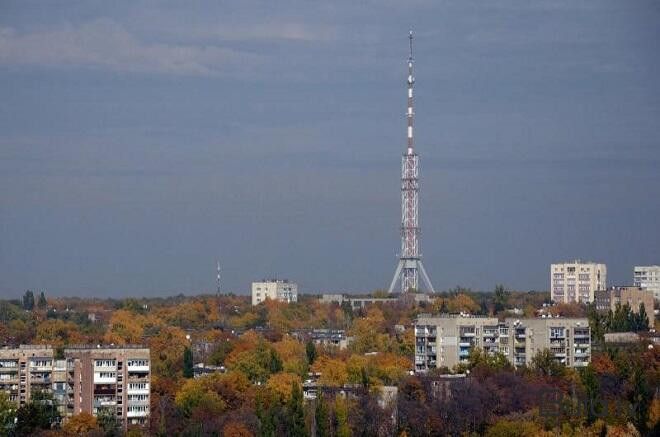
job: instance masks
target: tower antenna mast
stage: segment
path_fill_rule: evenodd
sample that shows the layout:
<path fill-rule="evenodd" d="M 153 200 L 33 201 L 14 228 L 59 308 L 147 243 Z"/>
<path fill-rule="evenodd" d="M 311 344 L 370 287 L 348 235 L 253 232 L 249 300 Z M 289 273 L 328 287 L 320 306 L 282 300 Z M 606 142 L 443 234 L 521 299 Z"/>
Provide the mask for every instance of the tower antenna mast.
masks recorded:
<path fill-rule="evenodd" d="M 407 93 L 407 147 L 402 159 L 401 195 L 402 205 L 401 228 L 401 253 L 395 273 L 389 288 L 390 294 L 394 289 L 396 283 L 400 281 L 402 294 L 414 290 L 419 290 L 419 275 L 420 271 L 428 290 L 434 293 L 434 289 L 422 263 L 418 239 L 420 231 L 418 216 L 419 198 L 419 184 L 418 173 L 419 157 L 414 149 L 413 130 L 414 113 L 413 108 L 413 88 L 415 80 L 413 73 L 413 30 L 409 31 L 409 41 L 410 49 L 408 61 Z"/>

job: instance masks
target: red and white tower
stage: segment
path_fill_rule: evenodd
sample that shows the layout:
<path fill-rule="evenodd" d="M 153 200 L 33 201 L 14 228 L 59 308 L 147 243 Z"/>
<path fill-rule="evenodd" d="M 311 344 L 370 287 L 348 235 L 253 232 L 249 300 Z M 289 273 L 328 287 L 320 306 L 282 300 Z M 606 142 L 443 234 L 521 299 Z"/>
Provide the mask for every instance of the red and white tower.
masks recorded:
<path fill-rule="evenodd" d="M 420 271 L 429 292 L 435 291 L 422 263 L 418 238 L 420 231 L 418 218 L 419 192 L 418 170 L 419 158 L 415 151 L 413 137 L 413 87 L 415 79 L 413 73 L 413 34 L 412 29 L 409 34 L 410 48 L 410 54 L 408 59 L 407 98 L 407 148 L 402 157 L 402 213 L 401 236 L 401 255 L 393 279 L 389 288 L 389 293 L 393 291 L 395 284 L 400 280 L 402 293 L 419 289 L 419 275 Z"/>

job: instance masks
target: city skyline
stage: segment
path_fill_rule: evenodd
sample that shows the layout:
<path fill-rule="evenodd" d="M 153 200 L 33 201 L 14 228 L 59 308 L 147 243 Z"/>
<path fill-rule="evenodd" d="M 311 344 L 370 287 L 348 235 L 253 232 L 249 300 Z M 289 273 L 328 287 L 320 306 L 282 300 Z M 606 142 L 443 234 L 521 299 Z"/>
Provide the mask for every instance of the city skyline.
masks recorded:
<path fill-rule="evenodd" d="M 459 285 L 491 291 L 497 282 L 517 290 L 550 290 L 550 263 L 581 259 L 607 264 L 608 285 L 632 285 L 634 266 L 660 264 L 660 201 L 660 114 L 657 37 L 660 8 L 652 2 L 506 2 L 485 6 L 420 1 L 410 6 L 342 3 L 319 5 L 244 3 L 231 6 L 200 3 L 195 8 L 127 2 L 111 8 L 99 3 L 23 7 L 23 2 L 5 2 L 0 20 L 0 86 L 5 102 L 0 119 L 0 289 L 1 297 L 19 297 L 26 289 L 92 297 L 216 293 L 216 262 L 222 268 L 222 290 L 249 294 L 251 282 L 264 277 L 290 278 L 304 292 L 386 290 L 400 249 L 400 155 L 405 143 L 405 88 L 408 28 L 415 28 L 416 56 L 416 142 L 422 150 L 420 207 L 424 263 L 438 291 Z"/>

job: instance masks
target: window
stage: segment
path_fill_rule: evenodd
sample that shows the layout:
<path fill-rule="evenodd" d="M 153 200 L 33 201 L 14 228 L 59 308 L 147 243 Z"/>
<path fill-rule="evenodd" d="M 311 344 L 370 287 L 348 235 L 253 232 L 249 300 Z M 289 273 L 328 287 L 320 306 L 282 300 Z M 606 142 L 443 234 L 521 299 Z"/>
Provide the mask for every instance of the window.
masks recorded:
<path fill-rule="evenodd" d="M 116 364 L 116 360 L 112 359 L 108 360 L 95 360 L 95 366 L 98 367 L 114 367 Z"/>
<path fill-rule="evenodd" d="M 144 359 L 129 359 L 127 365 L 130 366 L 148 366 L 148 360 Z"/>

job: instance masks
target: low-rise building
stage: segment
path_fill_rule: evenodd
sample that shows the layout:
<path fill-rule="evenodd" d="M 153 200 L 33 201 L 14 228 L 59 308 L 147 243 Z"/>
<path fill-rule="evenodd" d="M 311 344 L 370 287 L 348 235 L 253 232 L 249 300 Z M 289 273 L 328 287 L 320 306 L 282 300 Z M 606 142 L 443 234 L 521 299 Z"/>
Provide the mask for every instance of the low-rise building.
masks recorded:
<path fill-rule="evenodd" d="M 310 329 L 306 330 L 298 330 L 291 333 L 293 337 L 301 341 L 312 341 L 315 345 L 327 347 L 335 347 L 341 350 L 346 349 L 353 340 L 353 337 L 347 337 L 345 330 L 321 329 Z"/>
<path fill-rule="evenodd" d="M 343 294 L 323 294 L 319 300 L 323 304 L 337 303 L 340 305 L 346 303 L 353 309 L 363 308 L 376 303 L 388 303 L 405 302 L 409 301 L 412 303 L 418 304 L 431 301 L 429 295 L 421 293 L 406 293 L 405 295 L 384 297 L 366 296 Z"/>
<path fill-rule="evenodd" d="M 551 318 L 507 319 L 501 323 L 497 318 L 461 315 L 448 315 L 432 316 L 423 314 L 418 317 L 414 325 L 415 335 L 415 372 L 424 372 L 431 369 L 445 367 L 451 369 L 458 364 L 467 363 L 471 351 L 477 347 L 490 354 L 502 353 L 514 366 L 528 365 L 535 354 L 544 349 L 550 350 L 556 360 L 569 367 L 578 367 L 587 365 L 591 358 L 590 330 L 587 319 Z"/>
<path fill-rule="evenodd" d="M 595 305 L 597 310 L 601 312 L 615 311 L 618 304 L 622 306 L 627 304 L 634 313 L 638 314 L 643 303 L 645 311 L 649 319 L 649 327 L 652 327 L 654 322 L 654 314 L 653 310 L 654 300 L 653 292 L 636 286 L 619 286 L 613 287 L 606 290 L 600 290 L 595 293 Z"/>
<path fill-rule="evenodd" d="M 257 305 L 265 301 L 266 299 L 275 300 L 288 303 L 297 302 L 298 294 L 298 285 L 286 279 L 281 280 L 277 279 L 264 279 L 260 281 L 252 283 L 252 305 Z"/>
<path fill-rule="evenodd" d="M 551 299 L 557 303 L 589 303 L 594 301 L 594 291 L 606 289 L 606 265 L 601 263 L 588 262 L 584 262 L 580 260 L 574 260 L 576 261 L 551 264 L 550 272 L 551 278 Z"/>
<path fill-rule="evenodd" d="M 660 300 L 660 265 L 654 265 L 650 266 L 634 266 L 633 285 L 639 287 L 652 292 L 655 300 Z"/>

